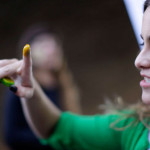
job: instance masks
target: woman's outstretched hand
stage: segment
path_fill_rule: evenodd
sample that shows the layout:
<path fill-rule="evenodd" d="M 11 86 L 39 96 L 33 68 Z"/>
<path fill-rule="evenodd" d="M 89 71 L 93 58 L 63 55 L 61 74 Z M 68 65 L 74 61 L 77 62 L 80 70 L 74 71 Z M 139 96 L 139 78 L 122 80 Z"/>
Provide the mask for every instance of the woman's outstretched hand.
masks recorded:
<path fill-rule="evenodd" d="M 48 138 L 53 128 L 58 120 L 60 116 L 61 112 L 48 98 L 44 93 L 37 82 L 34 79 L 32 73 L 32 63 L 30 51 L 30 46 L 26 44 L 23 50 L 23 59 L 21 60 L 13 59 L 7 60 L 9 59 L 1 60 L 0 61 L 0 79 L 6 77 L 11 79 L 14 81 L 14 85 L 10 88 L 13 92 L 12 88 L 16 87 L 14 88 L 18 89 L 14 91 L 16 95 L 20 97 L 23 110 L 24 114 L 29 125 L 36 135 L 41 138 Z"/>
<path fill-rule="evenodd" d="M 9 88 L 16 94 L 16 95 L 20 97 L 29 99 L 30 98 L 33 96 L 33 90 L 34 92 L 33 84 L 32 67 L 32 61 L 30 55 L 31 57 L 30 50 L 30 46 L 27 44 L 26 44 L 23 49 L 23 58 L 22 60 L 12 59 L 8 59 L 0 60 L 0 79 L 5 77 L 9 77 L 10 78 L 14 81 L 14 85 Z"/>

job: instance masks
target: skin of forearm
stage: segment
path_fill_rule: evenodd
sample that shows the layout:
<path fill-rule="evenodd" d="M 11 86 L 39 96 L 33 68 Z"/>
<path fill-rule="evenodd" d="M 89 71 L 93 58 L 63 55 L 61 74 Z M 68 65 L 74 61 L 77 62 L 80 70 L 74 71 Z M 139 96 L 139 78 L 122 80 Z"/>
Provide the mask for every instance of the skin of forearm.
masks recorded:
<path fill-rule="evenodd" d="M 36 81 L 34 79 L 34 93 L 32 97 L 33 98 L 28 99 L 24 98 L 21 98 L 21 102 L 26 119 L 29 125 L 36 135 L 40 138 L 47 138 L 49 137 L 51 133 L 53 128 L 59 119 L 60 115 L 61 115 L 61 111 L 53 104 L 43 92 L 42 90 Z"/>

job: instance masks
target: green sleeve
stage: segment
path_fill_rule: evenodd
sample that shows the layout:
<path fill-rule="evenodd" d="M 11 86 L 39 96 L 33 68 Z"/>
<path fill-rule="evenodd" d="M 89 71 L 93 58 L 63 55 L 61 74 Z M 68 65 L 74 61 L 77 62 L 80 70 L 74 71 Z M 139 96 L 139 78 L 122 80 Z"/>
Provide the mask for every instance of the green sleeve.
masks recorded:
<path fill-rule="evenodd" d="M 81 116 L 77 115 L 68 112 L 62 113 L 60 118 L 52 135 L 47 139 L 42 139 L 39 141 L 43 144 L 48 144 L 55 148 L 57 150 L 111 150 L 109 149 L 114 150 L 121 149 L 121 132 L 114 129 L 110 128 L 110 124 L 116 120 L 116 115 L 105 115 L 85 116 Z"/>

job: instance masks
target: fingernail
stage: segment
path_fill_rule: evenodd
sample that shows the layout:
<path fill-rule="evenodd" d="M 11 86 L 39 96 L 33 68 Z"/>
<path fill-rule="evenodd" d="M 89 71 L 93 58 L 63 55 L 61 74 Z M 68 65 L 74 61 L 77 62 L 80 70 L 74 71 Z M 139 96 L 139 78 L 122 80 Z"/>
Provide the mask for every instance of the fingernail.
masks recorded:
<path fill-rule="evenodd" d="M 24 56 L 28 56 L 30 52 L 30 45 L 28 44 L 26 44 L 23 49 L 23 54 Z"/>
<path fill-rule="evenodd" d="M 17 91 L 17 87 L 13 85 L 12 84 L 9 88 L 12 92 L 16 93 Z"/>

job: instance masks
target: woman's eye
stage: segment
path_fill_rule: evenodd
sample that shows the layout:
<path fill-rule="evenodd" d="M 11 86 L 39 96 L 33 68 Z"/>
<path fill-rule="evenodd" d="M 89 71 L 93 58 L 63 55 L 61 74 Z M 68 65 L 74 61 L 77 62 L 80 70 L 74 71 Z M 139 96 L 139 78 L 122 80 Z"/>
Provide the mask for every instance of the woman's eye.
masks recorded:
<path fill-rule="evenodd" d="M 138 45 L 143 46 L 144 46 L 144 42 L 143 42 Z"/>

